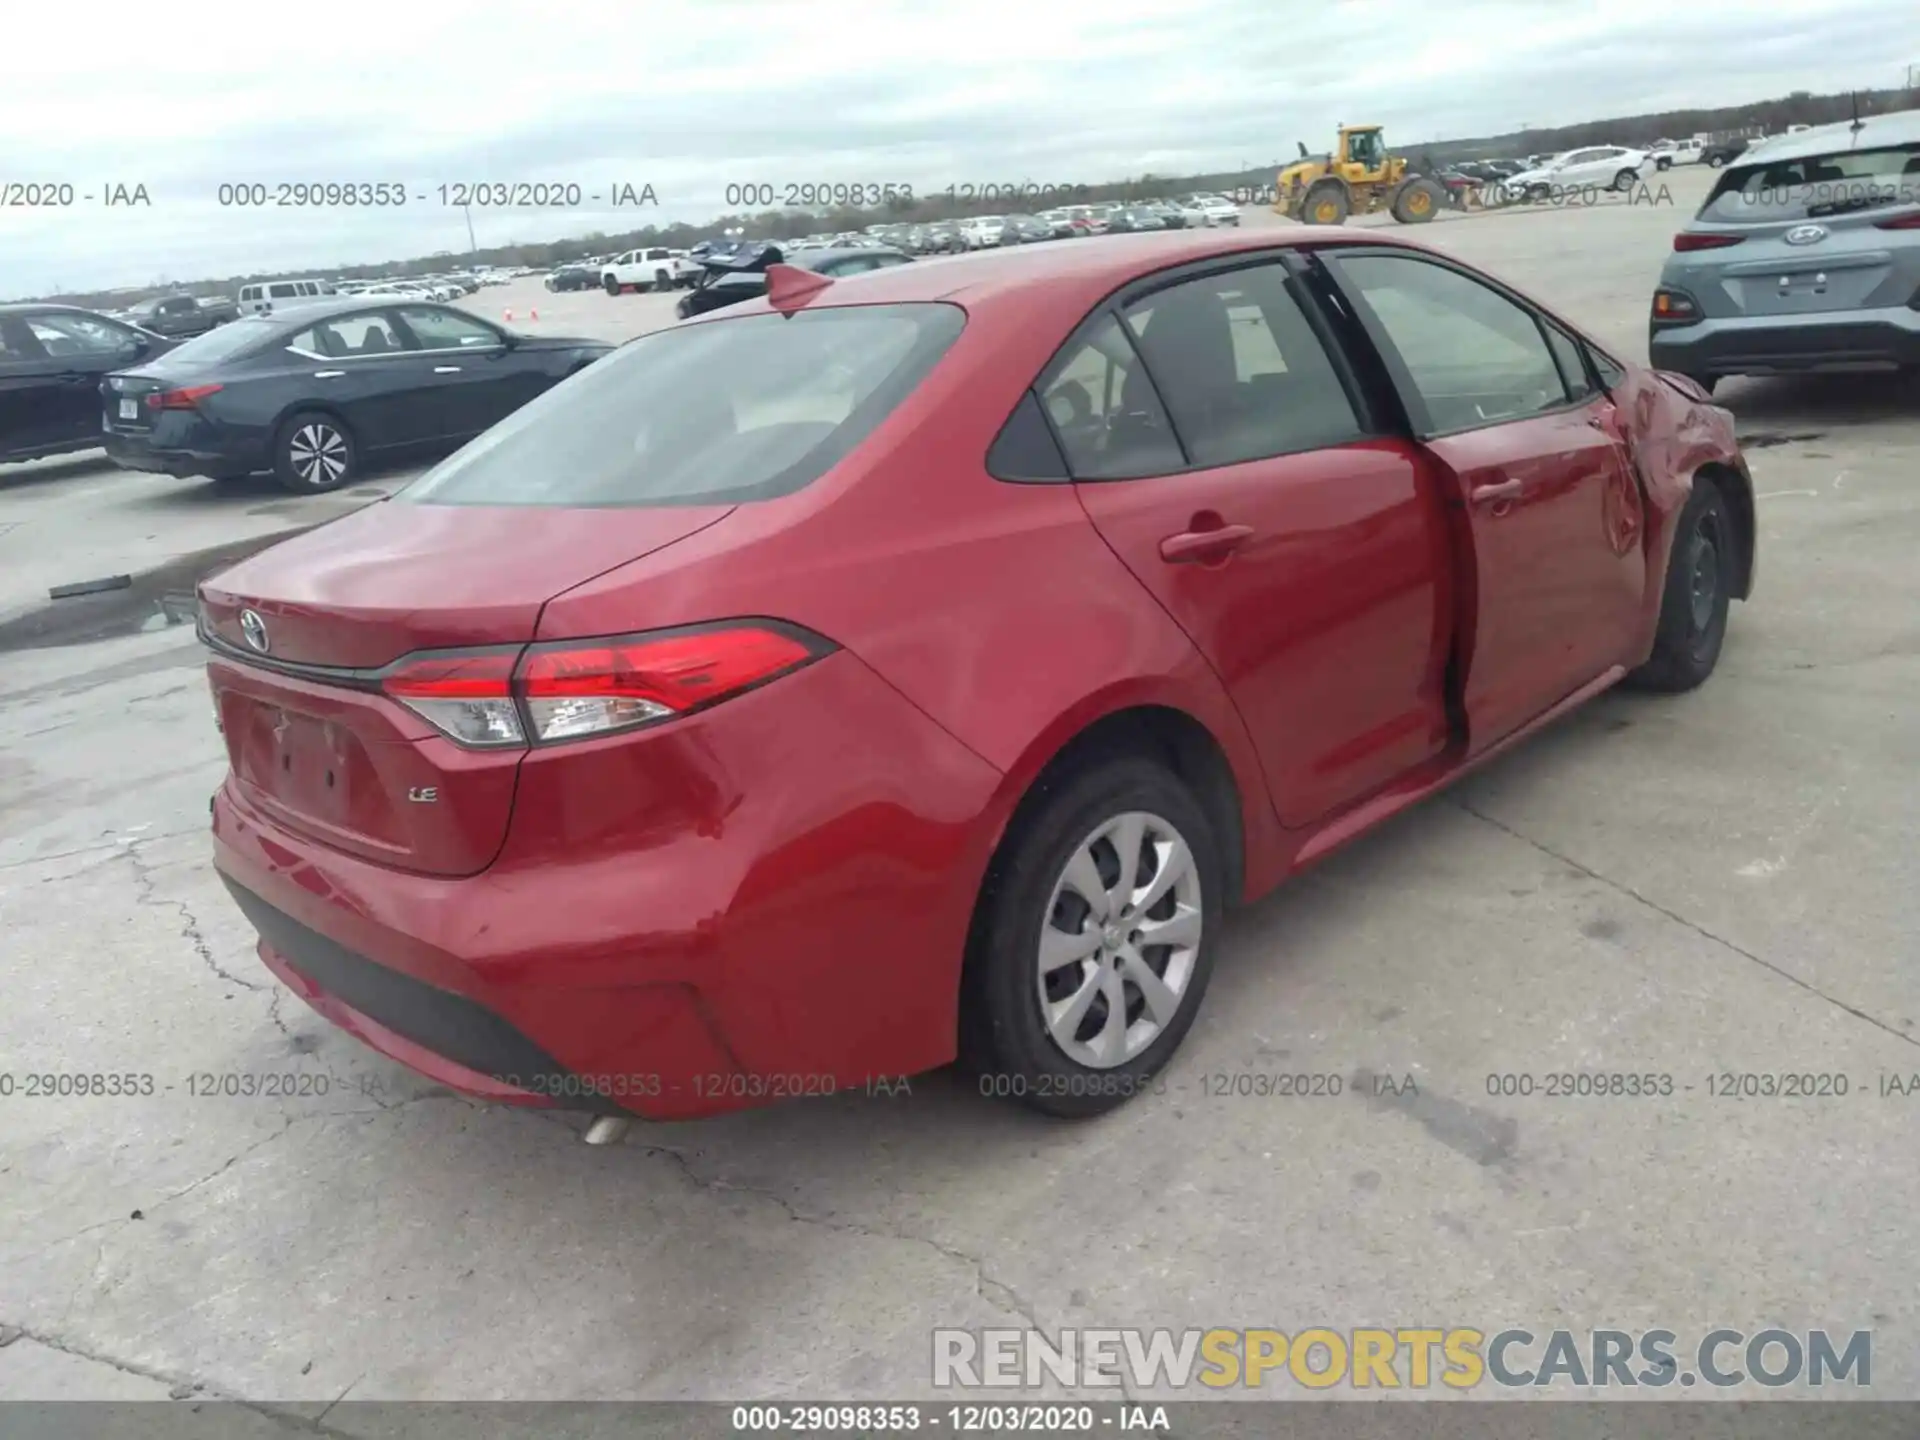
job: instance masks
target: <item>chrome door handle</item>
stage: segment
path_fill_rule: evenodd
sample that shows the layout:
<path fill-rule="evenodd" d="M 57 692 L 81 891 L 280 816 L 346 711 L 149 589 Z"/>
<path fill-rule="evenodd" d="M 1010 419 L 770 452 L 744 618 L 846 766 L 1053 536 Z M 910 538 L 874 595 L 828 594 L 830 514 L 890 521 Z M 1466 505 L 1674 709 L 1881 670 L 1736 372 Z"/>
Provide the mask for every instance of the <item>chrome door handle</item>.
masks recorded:
<path fill-rule="evenodd" d="M 1493 503 L 1516 498 L 1522 494 L 1524 487 L 1523 482 L 1517 479 L 1511 479 L 1500 483 L 1475 487 L 1471 492 L 1471 498 L 1475 504 Z"/>
<path fill-rule="evenodd" d="M 345 371 L 336 369 L 334 370 L 325 370 L 314 372 L 313 378 L 335 378 L 344 375 Z"/>
<path fill-rule="evenodd" d="M 437 374 L 458 373 L 462 367 L 448 365 L 446 366 L 435 366 L 433 373 Z"/>

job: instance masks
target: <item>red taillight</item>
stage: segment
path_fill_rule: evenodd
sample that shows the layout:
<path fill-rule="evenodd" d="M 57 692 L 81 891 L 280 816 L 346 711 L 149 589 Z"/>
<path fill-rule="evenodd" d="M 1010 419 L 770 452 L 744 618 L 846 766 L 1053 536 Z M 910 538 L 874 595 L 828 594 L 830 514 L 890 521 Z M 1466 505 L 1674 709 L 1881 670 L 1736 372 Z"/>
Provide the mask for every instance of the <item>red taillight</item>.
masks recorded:
<path fill-rule="evenodd" d="M 468 746 L 525 745 L 525 730 L 512 694 L 512 673 L 518 650 L 504 650 L 427 653 L 403 659 L 380 679 L 382 690 L 456 741 Z"/>
<path fill-rule="evenodd" d="M 669 719 L 712 704 L 778 677 L 828 652 L 830 644 L 804 632 L 770 624 L 745 622 L 646 634 L 536 645 L 524 649 L 429 652 L 403 659 L 381 676 L 381 690 L 458 742 L 473 747 L 513 746 L 588 737 Z"/>
<path fill-rule="evenodd" d="M 1677 252 L 1684 252 L 1723 248 L 1742 243 L 1745 237 L 1732 235 L 1694 232 L 1679 232 L 1674 236 L 1672 248 Z"/>
<path fill-rule="evenodd" d="M 789 631 L 761 625 L 739 624 L 693 630 L 539 646 L 528 651 L 516 678 L 536 739 L 546 741 L 580 737 L 670 718 L 760 685 L 817 657 L 822 648 Z"/>
<path fill-rule="evenodd" d="M 145 398 L 146 406 L 151 409 L 183 410 L 196 408 L 199 400 L 222 389 L 218 383 L 150 393 Z"/>
<path fill-rule="evenodd" d="M 1920 229 L 1920 209 L 1911 213 L 1876 222 L 1876 227 L 1885 230 L 1911 230 Z"/>

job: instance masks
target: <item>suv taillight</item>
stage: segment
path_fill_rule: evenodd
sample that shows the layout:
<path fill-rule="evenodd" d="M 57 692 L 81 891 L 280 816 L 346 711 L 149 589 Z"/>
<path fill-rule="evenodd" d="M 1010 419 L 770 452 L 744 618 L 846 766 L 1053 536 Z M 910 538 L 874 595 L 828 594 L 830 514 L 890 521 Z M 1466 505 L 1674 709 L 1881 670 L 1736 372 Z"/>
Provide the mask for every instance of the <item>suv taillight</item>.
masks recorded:
<path fill-rule="evenodd" d="M 1876 227 L 1885 230 L 1911 230 L 1920 229 L 1920 209 L 1911 213 L 1876 222 Z"/>
<path fill-rule="evenodd" d="M 461 745 L 477 748 L 549 743 L 591 737 L 667 721 L 726 700 L 806 665 L 835 649 L 832 643 L 799 628 L 772 621 L 737 621 L 622 636 L 535 644 L 524 649 L 430 652 L 402 659 L 381 678 L 381 689 Z"/>
<path fill-rule="evenodd" d="M 1672 248 L 1675 252 L 1688 252 L 1729 247 L 1743 242 L 1743 236 L 1699 232 L 1683 231 L 1673 237 Z"/>

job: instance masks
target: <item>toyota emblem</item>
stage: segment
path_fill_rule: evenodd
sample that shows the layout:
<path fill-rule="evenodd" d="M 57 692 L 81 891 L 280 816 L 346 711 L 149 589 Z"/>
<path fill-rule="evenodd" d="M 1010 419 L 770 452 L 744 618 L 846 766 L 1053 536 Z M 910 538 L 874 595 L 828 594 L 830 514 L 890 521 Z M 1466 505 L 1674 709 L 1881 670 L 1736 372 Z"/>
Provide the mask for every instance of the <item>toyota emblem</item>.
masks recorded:
<path fill-rule="evenodd" d="M 1816 243 L 1826 238 L 1829 232 L 1825 227 L 1815 224 L 1808 224 L 1794 227 L 1786 232 L 1782 238 L 1787 244 L 1801 246 Z"/>
<path fill-rule="evenodd" d="M 245 609 L 240 612 L 239 623 L 242 634 L 247 644 L 257 652 L 266 653 L 271 646 L 264 619 L 253 609 Z"/>

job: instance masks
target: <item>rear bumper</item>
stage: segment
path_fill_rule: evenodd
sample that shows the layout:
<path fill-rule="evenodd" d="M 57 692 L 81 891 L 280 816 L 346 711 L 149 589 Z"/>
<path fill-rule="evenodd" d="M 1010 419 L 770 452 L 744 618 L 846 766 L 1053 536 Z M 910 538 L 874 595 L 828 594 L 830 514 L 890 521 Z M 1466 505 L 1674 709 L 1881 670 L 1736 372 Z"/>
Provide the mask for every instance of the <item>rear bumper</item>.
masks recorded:
<path fill-rule="evenodd" d="M 266 819 L 230 775 L 213 802 L 214 864 L 257 931 L 262 962 L 315 1009 L 374 1048 L 447 1086 L 481 1098 L 670 1119 L 859 1088 L 870 1078 L 908 1075 L 948 1062 L 956 1049 L 958 976 L 974 899 L 998 823 L 993 809 L 1000 776 L 844 651 L 775 684 L 659 731 L 530 754 L 523 760 L 511 831 L 493 867 L 469 878 L 422 876 L 359 859 L 296 835 Z"/>
<path fill-rule="evenodd" d="M 166 417 L 152 432 L 106 430 L 99 439 L 110 458 L 123 468 L 175 476 L 237 477 L 272 467 L 265 445 L 219 434 L 202 418 L 176 429 Z"/>
<path fill-rule="evenodd" d="M 1866 311 L 1845 311 L 1800 316 L 1707 319 L 1692 325 L 1653 329 L 1649 339 L 1650 362 L 1657 368 L 1708 376 L 1883 369 L 1920 364 L 1920 310 L 1898 307 Z"/>

